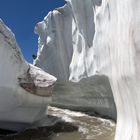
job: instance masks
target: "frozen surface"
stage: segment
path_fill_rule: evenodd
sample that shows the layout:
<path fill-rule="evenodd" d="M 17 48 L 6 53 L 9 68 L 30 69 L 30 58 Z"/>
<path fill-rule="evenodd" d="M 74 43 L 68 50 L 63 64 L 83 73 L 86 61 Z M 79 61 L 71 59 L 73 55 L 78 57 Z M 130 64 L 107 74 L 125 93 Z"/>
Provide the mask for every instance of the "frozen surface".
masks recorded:
<path fill-rule="evenodd" d="M 96 16 L 95 21 L 96 31 L 94 41 L 94 51 L 96 55 L 96 60 L 95 58 L 97 69 L 99 72 L 109 76 L 112 88 L 117 109 L 117 127 L 115 140 L 139 140 L 140 136 L 140 127 L 139 123 L 140 117 L 139 111 L 140 103 L 140 64 L 139 60 L 140 56 L 139 52 L 140 50 L 140 40 L 139 36 L 140 26 L 140 17 L 139 19 L 140 11 L 140 0 L 111 0 L 113 1 L 108 0 L 104 0 L 101 7 L 96 10 Z"/>
<path fill-rule="evenodd" d="M 70 82 L 64 82 L 60 81 L 56 82 L 56 83 L 54 87 L 52 98 L 53 99 L 51 105 L 56 106 L 61 108 L 65 108 L 77 111 L 81 111 L 87 113 L 91 115 L 104 117 L 106 118 L 110 118 L 114 120 L 116 120 L 116 110 L 114 102 L 112 95 L 112 91 L 107 77 L 99 76 L 92 76 L 94 77 L 87 78 L 83 78 L 80 82 L 76 83 Z"/>
<path fill-rule="evenodd" d="M 8 27 L 4 24 L 2 20 L 0 20 L 0 128 L 19 130 L 23 128 L 44 116 L 46 112 L 46 107 L 48 103 L 50 100 L 50 94 L 52 91 L 52 87 L 56 79 L 55 77 L 50 75 L 46 73 L 40 69 L 27 63 L 24 59 L 18 46 L 15 39 L 14 35 Z M 43 99 L 42 95 L 48 97 L 44 98 Z"/>
<path fill-rule="evenodd" d="M 58 81 L 55 88 L 53 98 L 53 105 L 56 105 L 60 107 L 64 107 L 82 111 L 84 110 L 88 110 L 90 114 L 97 114 L 105 116 L 116 120 L 116 110 L 113 98 L 111 89 L 108 80 L 104 75 L 100 75 L 100 78 L 95 77 L 89 78 L 91 76 L 97 74 L 97 68 L 93 66 L 95 66 L 93 44 L 93 40 L 95 32 L 94 11 L 95 5 L 100 5 L 102 1 L 95 1 L 87 0 L 89 1 L 81 0 L 76 0 L 72 1 L 68 1 L 63 7 L 56 9 L 48 14 L 43 21 L 37 24 L 35 28 L 35 32 L 39 35 L 38 43 L 39 43 L 37 59 L 34 62 L 35 65 L 50 73 L 58 78 Z M 71 83 L 73 82 L 80 82 L 77 84 Z M 88 79 L 81 80 L 86 77 Z"/>
<path fill-rule="evenodd" d="M 38 24 L 36 27 L 36 31 L 39 35 L 39 50 L 37 59 L 35 62 L 35 64 L 41 67 L 45 70 L 55 75 L 58 79 L 69 80 L 77 82 L 83 78 L 91 76 L 97 74 L 101 75 L 105 75 L 109 77 L 117 109 L 117 127 L 115 140 L 139 140 L 140 136 L 140 127 L 139 123 L 140 119 L 139 109 L 140 105 L 140 61 L 139 63 L 140 55 L 140 41 L 139 37 L 140 27 L 140 0 L 103 0 L 102 2 L 98 0 L 67 0 L 67 4 L 63 7 L 55 10 L 46 17 L 43 22 Z"/>

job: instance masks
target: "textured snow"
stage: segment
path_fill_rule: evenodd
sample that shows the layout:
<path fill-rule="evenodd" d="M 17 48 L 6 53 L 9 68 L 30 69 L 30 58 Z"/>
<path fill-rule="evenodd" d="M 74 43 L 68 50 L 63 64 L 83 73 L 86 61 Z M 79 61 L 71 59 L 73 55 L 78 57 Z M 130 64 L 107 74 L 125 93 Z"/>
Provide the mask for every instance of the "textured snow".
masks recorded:
<path fill-rule="evenodd" d="M 43 97 L 39 95 L 41 95 L 45 96 L 47 93 L 47 95 L 51 93 L 52 91 L 52 86 L 56 80 L 56 78 L 46 73 L 40 69 L 27 63 L 24 59 L 16 41 L 14 35 L 8 27 L 4 24 L 2 20 L 0 20 L 0 128 L 19 130 L 25 127 L 24 123 L 25 124 L 28 125 L 39 119 L 40 119 L 45 115 L 46 111 L 46 105 L 50 102 L 50 98 L 48 97 Z M 23 87 L 20 85 L 24 85 Z"/>

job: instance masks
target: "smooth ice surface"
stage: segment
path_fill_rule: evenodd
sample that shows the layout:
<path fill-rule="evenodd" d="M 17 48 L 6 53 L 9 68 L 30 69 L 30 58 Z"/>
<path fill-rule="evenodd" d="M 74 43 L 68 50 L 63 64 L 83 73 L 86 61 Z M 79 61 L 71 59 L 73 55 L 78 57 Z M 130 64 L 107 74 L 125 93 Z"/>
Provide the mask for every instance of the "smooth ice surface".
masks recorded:
<path fill-rule="evenodd" d="M 140 88 L 140 64 L 139 60 L 140 56 L 139 52 L 140 44 L 139 34 L 140 28 L 140 17 L 139 19 L 140 11 L 140 0 L 111 0 L 113 1 L 107 0 L 103 0 L 101 7 L 96 9 L 96 16 L 95 21 L 96 31 L 94 41 L 94 45 L 96 57 L 95 62 L 96 60 L 96 65 L 99 72 L 109 76 L 112 88 L 117 109 L 117 127 L 115 140 L 139 140 L 140 136 L 140 127 L 139 123 L 140 117 L 139 111 L 140 103 L 140 94 L 139 96 Z"/>
<path fill-rule="evenodd" d="M 42 97 L 42 95 L 45 96 L 48 91 L 47 95 L 51 93 L 52 86 L 56 80 L 56 78 L 46 73 L 40 69 L 27 63 L 24 59 L 18 46 L 15 39 L 14 35 L 8 27 L 4 24 L 2 20 L 0 20 L 0 128 L 19 130 L 25 127 L 25 125 L 30 124 L 44 116 L 46 111 L 46 106 L 50 100 L 50 98 L 48 97 Z"/>

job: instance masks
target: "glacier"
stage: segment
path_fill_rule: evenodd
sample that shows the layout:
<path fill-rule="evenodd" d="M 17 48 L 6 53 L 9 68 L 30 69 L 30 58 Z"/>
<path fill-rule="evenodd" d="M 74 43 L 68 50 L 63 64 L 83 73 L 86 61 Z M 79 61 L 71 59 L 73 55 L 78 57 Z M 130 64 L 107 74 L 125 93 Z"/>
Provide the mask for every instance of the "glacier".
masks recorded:
<path fill-rule="evenodd" d="M 46 112 L 47 106 L 50 103 L 52 94 L 52 90 L 53 86 L 56 81 L 55 77 L 32 65 L 27 63 L 24 58 L 19 48 L 14 35 L 11 30 L 7 27 L 1 19 L 0 20 L 0 128 L 3 129 L 18 131 L 22 130 L 25 128 L 29 127 L 37 121 L 41 119 L 42 119 L 42 117 L 46 116 Z"/>
<path fill-rule="evenodd" d="M 103 73 L 109 77 L 117 109 L 117 122 L 116 135 L 115 140 L 138 140 L 140 137 L 140 130 L 139 121 L 140 117 L 138 109 L 140 105 L 140 98 L 139 94 L 140 90 L 140 81 L 139 72 L 140 68 L 139 57 L 139 49 L 140 45 L 139 38 L 139 30 L 140 30 L 139 26 L 140 20 L 138 17 L 140 13 L 140 1 L 136 0 L 112 1 L 106 1 L 104 0 L 101 7 L 96 10 L 96 16 L 95 21 L 96 29 L 95 36 L 94 40 L 95 54 L 97 54 L 97 59 L 95 59 L 97 68 L 101 73 Z"/>
<path fill-rule="evenodd" d="M 140 11 L 140 0 L 66 0 L 65 6 L 56 9 L 48 14 L 48 16 L 44 18 L 44 20 L 36 25 L 35 31 L 39 36 L 39 46 L 37 58 L 34 63 L 36 65 L 47 71 L 58 78 L 58 80 L 63 81 L 68 81 L 79 82 L 81 79 L 90 77 L 96 75 L 102 76 L 104 75 L 108 77 L 110 82 L 117 110 L 117 124 L 115 140 L 139 140 L 140 136 L 140 128 L 139 123 L 140 117 L 139 113 L 140 101 L 140 97 L 139 93 L 140 89 L 140 65 L 139 61 L 140 53 L 140 42 L 139 35 L 140 17 L 139 19 Z"/>
<path fill-rule="evenodd" d="M 69 1 L 62 7 L 58 8 L 51 12 L 45 17 L 43 21 L 38 23 L 35 28 L 35 32 L 39 35 L 38 44 L 39 44 L 37 58 L 33 64 L 39 67 L 53 75 L 57 77 L 58 81 L 55 86 L 54 91 L 52 104 L 59 107 L 64 107 L 80 111 L 85 111 L 90 114 L 99 115 L 110 118 L 116 120 L 116 108 L 114 102 L 111 88 L 108 80 L 103 74 L 99 75 L 97 70 L 94 66 L 93 46 L 93 40 L 95 32 L 94 14 L 93 7 L 94 4 L 100 5 L 102 1 L 98 1 L 92 2 L 93 1 L 84 2 L 74 1 L 74 3 L 70 3 L 73 1 Z M 71 7 L 74 6 L 78 6 L 79 2 L 82 5 L 78 7 Z M 90 76 L 95 75 L 95 78 Z M 74 11 L 78 9 L 80 11 Z M 91 14 L 93 16 L 87 16 Z M 74 84 L 70 82 L 76 83 Z"/>

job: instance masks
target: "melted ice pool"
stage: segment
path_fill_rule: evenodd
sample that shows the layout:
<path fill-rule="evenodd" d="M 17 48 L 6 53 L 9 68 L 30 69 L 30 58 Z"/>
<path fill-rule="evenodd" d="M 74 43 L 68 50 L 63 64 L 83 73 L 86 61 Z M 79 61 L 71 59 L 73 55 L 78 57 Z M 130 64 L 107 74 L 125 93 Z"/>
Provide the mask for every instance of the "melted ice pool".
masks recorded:
<path fill-rule="evenodd" d="M 64 109 L 61 109 L 53 107 L 49 107 L 48 112 L 50 115 L 60 117 L 67 122 L 70 122 L 79 127 L 79 130 L 74 132 L 68 133 L 60 133 L 56 134 L 49 138 L 49 140 L 114 140 L 115 130 L 115 123 L 109 120 L 107 120 L 95 117 L 89 116 L 85 114 L 68 110 Z"/>

